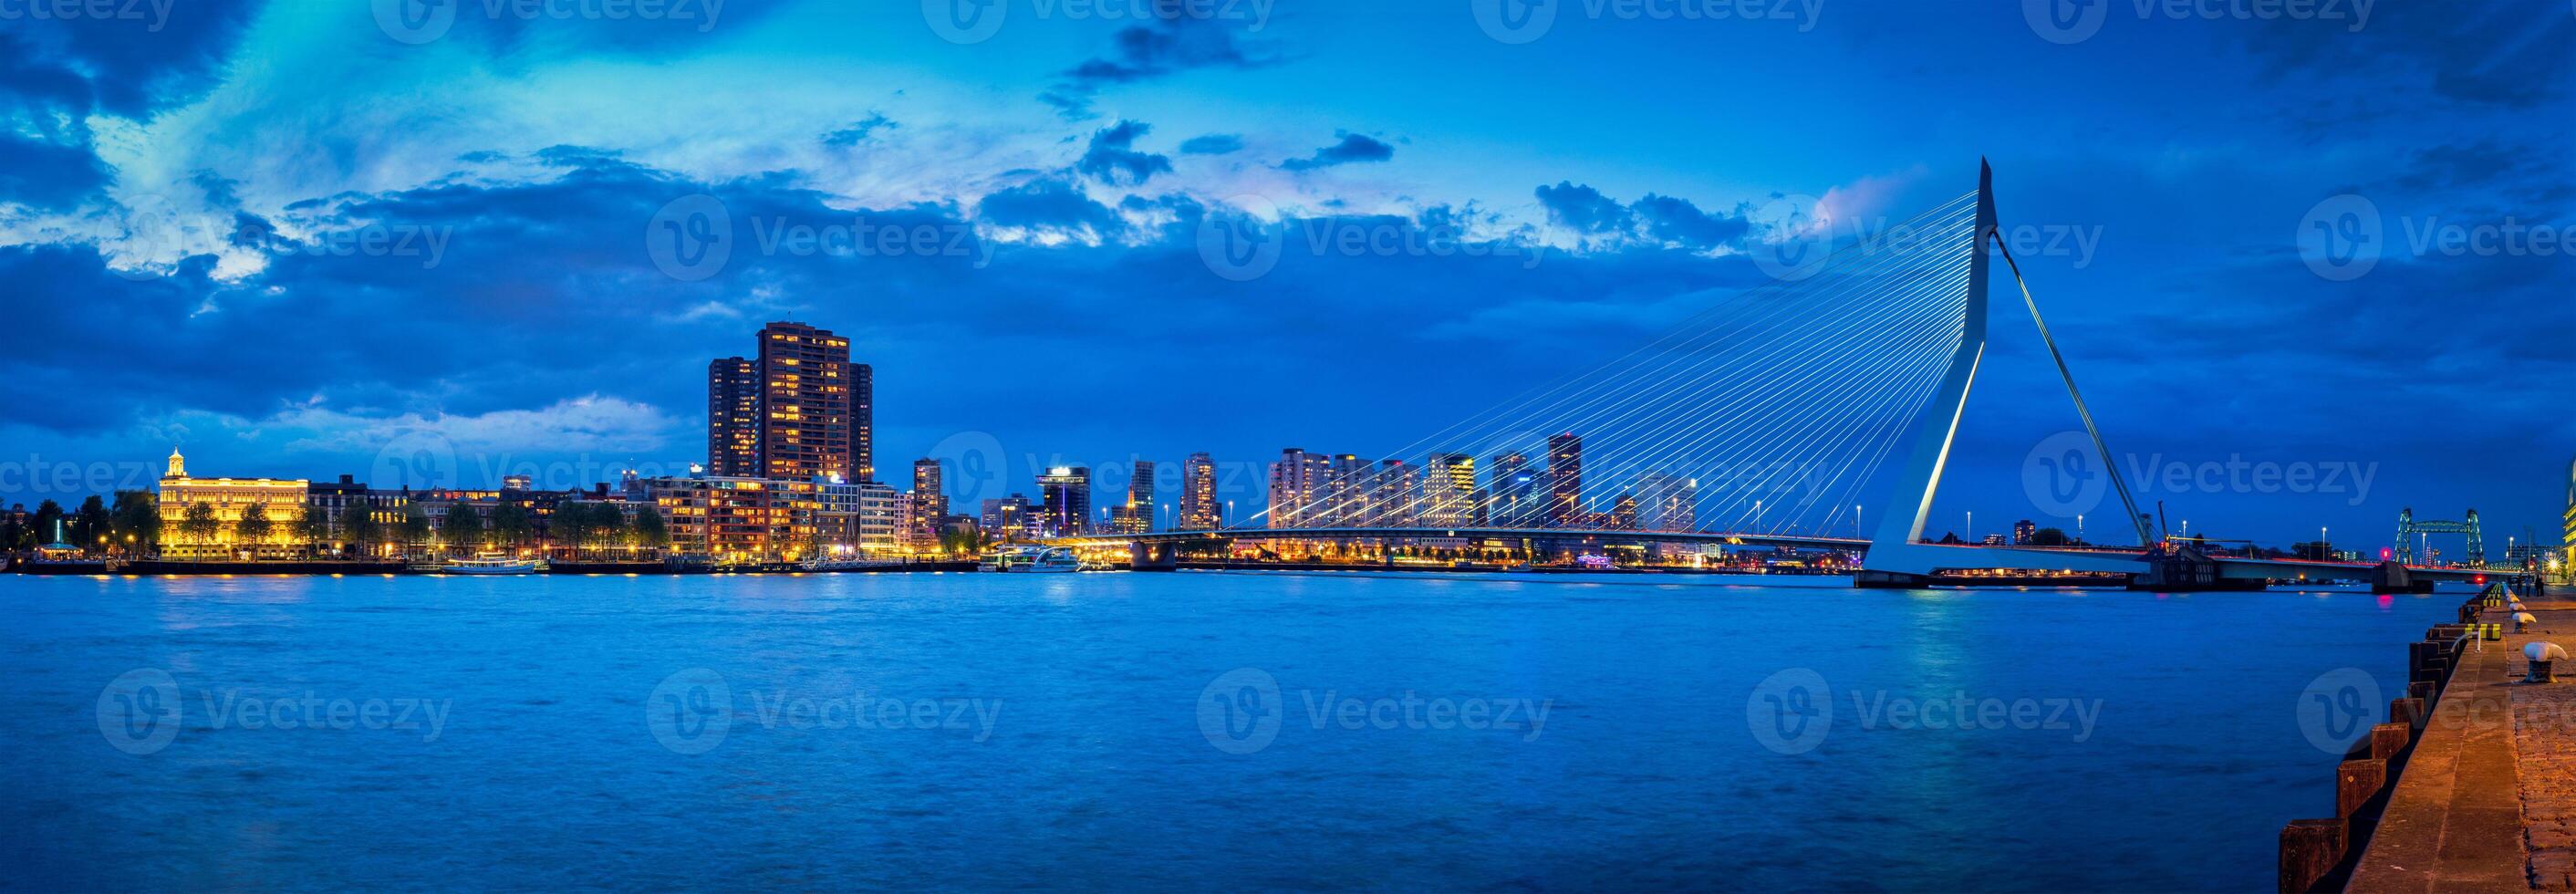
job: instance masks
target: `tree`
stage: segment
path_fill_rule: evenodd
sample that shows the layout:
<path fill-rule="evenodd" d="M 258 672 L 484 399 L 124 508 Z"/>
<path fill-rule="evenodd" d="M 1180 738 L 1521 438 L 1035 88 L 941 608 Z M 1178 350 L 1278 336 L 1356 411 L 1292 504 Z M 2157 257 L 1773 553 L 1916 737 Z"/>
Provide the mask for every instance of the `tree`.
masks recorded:
<path fill-rule="evenodd" d="M 333 540 L 333 526 L 328 514 L 315 507 L 308 506 L 302 514 L 298 527 L 299 538 L 318 553 Z"/>
<path fill-rule="evenodd" d="M 655 506 L 648 504 L 639 508 L 634 524 L 635 538 L 638 545 L 650 550 L 664 550 L 670 545 L 670 538 L 666 522 Z"/>
<path fill-rule="evenodd" d="M 144 551 L 158 544 L 160 536 L 160 517 L 156 497 L 149 491 L 117 491 L 110 513 L 110 538 L 130 551 Z"/>
<path fill-rule="evenodd" d="M 471 504 L 462 499 L 453 503 L 446 512 L 445 519 L 441 526 L 441 537 L 452 546 L 468 546 L 481 543 L 485 535 L 485 527 L 481 516 Z"/>
<path fill-rule="evenodd" d="M 184 510 L 181 526 L 181 535 L 193 543 L 207 543 L 212 541 L 220 531 L 221 524 L 213 505 L 201 502 L 193 502 Z"/>
<path fill-rule="evenodd" d="M 593 532 L 589 513 L 584 502 L 566 501 L 558 504 L 552 513 L 547 526 L 549 540 L 556 546 L 576 553 L 590 542 Z"/>
<path fill-rule="evenodd" d="M 427 543 L 433 532 L 433 527 L 424 507 L 418 503 L 412 503 L 408 505 L 404 519 L 398 525 L 396 532 L 398 539 L 407 545 L 418 545 Z"/>
<path fill-rule="evenodd" d="M 253 503 L 246 507 L 236 526 L 238 540 L 254 546 L 267 543 L 275 534 L 275 524 L 267 515 L 263 504 Z"/>
<path fill-rule="evenodd" d="M 621 510 L 617 506 L 605 503 L 590 503 L 589 508 L 594 542 L 604 546 L 618 546 L 630 544 L 632 532 Z"/>
<path fill-rule="evenodd" d="M 500 547 L 513 549 L 528 542 L 534 533 L 534 522 L 524 505 L 514 502 L 503 502 L 495 507 L 490 516 L 489 523 L 490 540 Z"/>
<path fill-rule="evenodd" d="M 64 519 L 65 513 L 61 506 L 54 500 L 49 499 L 42 501 L 34 516 L 31 534 L 37 543 L 52 543 L 58 539 L 57 523 Z"/>
<path fill-rule="evenodd" d="M 383 535 L 382 526 L 376 522 L 371 507 L 363 496 L 344 507 L 341 514 L 339 525 L 343 537 L 352 545 L 364 545 L 379 542 Z"/>
<path fill-rule="evenodd" d="M 109 536 L 109 514 L 102 497 L 91 495 L 85 499 L 71 520 L 69 542 L 87 551 L 103 551 Z"/>
<path fill-rule="evenodd" d="M 2031 536 L 2030 545 L 2046 547 L 2059 547 L 2072 545 L 2070 537 L 2060 528 L 2051 527 L 2037 529 Z"/>

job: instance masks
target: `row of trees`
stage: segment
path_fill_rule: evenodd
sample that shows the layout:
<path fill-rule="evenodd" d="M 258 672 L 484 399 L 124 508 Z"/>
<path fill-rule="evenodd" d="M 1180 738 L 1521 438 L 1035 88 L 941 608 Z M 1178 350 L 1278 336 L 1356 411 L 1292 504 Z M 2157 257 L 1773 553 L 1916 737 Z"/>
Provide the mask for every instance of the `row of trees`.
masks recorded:
<path fill-rule="evenodd" d="M 425 507 L 414 503 L 398 522 L 381 523 L 368 506 L 349 506 L 336 519 L 320 511 L 305 512 L 299 522 L 272 518 L 261 504 L 247 506 L 230 531 L 237 542 L 278 545 L 305 545 L 319 551 L 336 546 L 418 546 L 431 544 L 503 549 L 544 545 L 578 552 L 619 548 L 657 550 L 670 545 L 667 523 L 655 507 L 641 506 L 631 522 L 615 504 L 575 502 L 562 503 L 549 516 L 542 532 L 535 516 L 526 506 L 504 503 L 484 512 L 468 502 L 447 505 L 443 518 L 435 521 Z M 226 530 L 214 504 L 190 503 L 166 532 L 155 495 L 147 491 L 119 491 L 111 504 L 95 495 L 70 512 L 48 499 L 24 521 L 13 515 L 0 515 L 0 551 L 27 551 L 54 541 L 59 521 L 63 543 L 97 554 L 147 554 L 164 541 L 197 544 L 218 542 Z"/>
<path fill-rule="evenodd" d="M 23 522 L 13 514 L 0 516 L 0 551 L 23 551 L 54 542 L 58 534 L 64 543 L 92 552 L 143 550 L 158 542 L 160 522 L 154 497 L 149 491 L 118 491 L 112 505 L 97 495 L 88 496 L 75 510 L 67 511 L 54 500 L 46 500 Z"/>

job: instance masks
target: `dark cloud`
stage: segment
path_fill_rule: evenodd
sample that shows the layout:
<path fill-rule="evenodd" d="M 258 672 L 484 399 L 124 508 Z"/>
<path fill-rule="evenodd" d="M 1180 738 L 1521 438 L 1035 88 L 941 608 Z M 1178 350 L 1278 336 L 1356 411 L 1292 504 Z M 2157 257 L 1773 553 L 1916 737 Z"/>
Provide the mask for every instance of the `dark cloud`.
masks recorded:
<path fill-rule="evenodd" d="M 1244 143 L 1240 135 L 1224 134 L 1209 134 L 1189 139 L 1181 144 L 1180 151 L 1185 154 L 1196 155 L 1222 155 L 1234 153 L 1244 148 Z"/>
<path fill-rule="evenodd" d="M 845 128 L 833 131 L 822 136 L 824 144 L 836 148 L 851 148 L 868 139 L 881 130 L 897 128 L 901 126 L 880 113 L 871 113 L 868 117 Z"/>
<path fill-rule="evenodd" d="M 1045 178 L 985 196 L 976 205 L 976 218 L 994 225 L 1096 237 L 1114 236 L 1124 229 L 1124 221 L 1114 211 L 1089 198 L 1074 184 L 1063 179 Z"/>
<path fill-rule="evenodd" d="M 1649 193 L 1631 206 L 1648 236 L 1659 241 L 1702 249 L 1735 243 L 1743 237 L 1749 228 L 1748 222 L 1741 216 L 1715 215 L 1704 212 L 1689 201 Z"/>
<path fill-rule="evenodd" d="M 2292 18 L 2253 22 L 2241 31 L 2247 51 L 2264 62 L 2269 76 L 2310 79 L 2355 97 L 2424 91 L 2460 103 L 2526 110 L 2564 97 L 2576 72 L 2576 54 L 2567 50 L 2576 40 L 2576 19 L 2564 4 L 2545 3 L 2474 6 L 2440 3 L 2379 3 L 2370 6 L 2370 20 L 2356 29 L 2352 20 Z M 2401 107 L 2382 101 L 2379 115 Z"/>
<path fill-rule="evenodd" d="M 1151 126 L 1142 122 L 1122 120 L 1115 126 L 1095 133 L 1091 138 L 1086 152 L 1074 167 L 1077 171 L 1106 183 L 1125 185 L 1144 185 L 1155 173 L 1172 171 L 1168 157 L 1133 150 L 1133 141 L 1151 131 Z"/>
<path fill-rule="evenodd" d="M 1317 150 L 1313 155 L 1303 159 L 1291 159 L 1280 164 L 1281 169 L 1293 171 L 1308 171 L 1357 162 L 1383 162 L 1391 159 L 1395 151 L 1391 145 L 1365 135 L 1343 132 L 1337 144 Z"/>
<path fill-rule="evenodd" d="M 1547 210 L 1551 221 L 1583 234 L 1608 233 L 1624 233 L 1633 226 L 1634 218 L 1626 208 L 1587 185 L 1578 186 L 1566 181 L 1552 187 L 1543 185 L 1537 188 L 1536 196 Z"/>
<path fill-rule="evenodd" d="M 1231 22 L 1177 13 L 1162 15 L 1152 24 L 1127 27 L 1114 34 L 1112 52 L 1086 60 L 1063 74 L 1063 80 L 1039 96 L 1042 101 L 1058 109 L 1060 115 L 1076 120 L 1092 117 L 1091 101 L 1103 88 L 1158 78 L 1187 70 L 1207 68 L 1253 69 L 1278 64 L 1286 59 L 1272 43 L 1246 38 Z"/>

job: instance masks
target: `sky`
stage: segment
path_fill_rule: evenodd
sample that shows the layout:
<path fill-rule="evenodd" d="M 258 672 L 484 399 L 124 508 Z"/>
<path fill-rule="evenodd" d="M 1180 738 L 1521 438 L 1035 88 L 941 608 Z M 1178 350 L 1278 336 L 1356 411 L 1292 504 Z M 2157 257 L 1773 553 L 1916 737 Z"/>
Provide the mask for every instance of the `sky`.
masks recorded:
<path fill-rule="evenodd" d="M 1776 285 L 1771 259 L 1808 233 L 1907 218 L 1974 188 L 1980 158 L 1992 161 L 1999 221 L 2115 459 L 2143 500 L 2210 536 L 2385 546 L 2401 509 L 2446 520 L 2477 508 L 2492 540 L 2555 538 L 2576 450 L 2574 261 L 2576 9 L 2554 2 L 1879 3 L 1856 0 L 930 1 L 374 0 L 365 3 L 0 0 L 0 501 L 64 500 L 149 483 L 174 445 L 197 473 L 484 487 L 515 471 L 560 488 L 702 462 L 706 361 L 751 351 L 762 323 L 797 320 L 844 333 L 875 372 L 879 475 L 907 486 L 911 458 L 945 458 L 958 504 L 1033 488 L 1037 466 L 1083 463 L 1115 488 L 1134 459 L 1171 465 L 1200 450 L 1224 463 L 1227 497 L 1257 504 L 1262 466 L 1284 447 L 1379 456 Z M 1980 534 L 2020 517 L 2071 528 L 2117 514 L 2059 460 L 2075 411 L 2008 279 L 1996 287 L 1992 340 L 1930 528 Z M 1274 257 L 1210 251 L 1208 238 L 1238 224 L 1284 235 Z"/>

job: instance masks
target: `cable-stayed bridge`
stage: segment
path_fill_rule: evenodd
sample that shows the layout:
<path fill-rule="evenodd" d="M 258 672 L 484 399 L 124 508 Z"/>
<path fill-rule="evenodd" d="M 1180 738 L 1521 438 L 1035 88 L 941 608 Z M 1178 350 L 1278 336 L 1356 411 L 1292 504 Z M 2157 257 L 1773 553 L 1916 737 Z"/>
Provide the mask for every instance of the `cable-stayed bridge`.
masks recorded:
<path fill-rule="evenodd" d="M 1385 452 L 1392 460 L 1286 450 L 1271 470 L 1268 507 L 1225 530 L 1088 535 L 1056 541 L 1077 546 L 1133 545 L 1142 557 L 1185 543 L 1257 539 L 1310 541 L 1499 540 L 1528 544 L 1747 545 L 1864 552 L 1863 585 L 1916 586 L 1947 572 L 2101 572 L 2180 589 L 2277 579 L 2377 577 L 2391 583 L 2473 579 L 2484 571 L 2210 556 L 2166 543 L 2131 494 L 1999 230 L 1989 169 L 1981 165 L 1977 187 L 1912 217 L 1838 244 L 1825 220 L 1793 221 L 1788 245 L 1762 265 L 1774 280 L 1713 304 L 1646 346 Z M 1945 473 L 1951 470 L 1970 395 L 1987 358 L 1991 260 L 2000 255 L 2071 399 L 2083 436 L 2135 541 L 2126 547 L 1987 545 L 1926 540 L 1927 521 Z"/>

